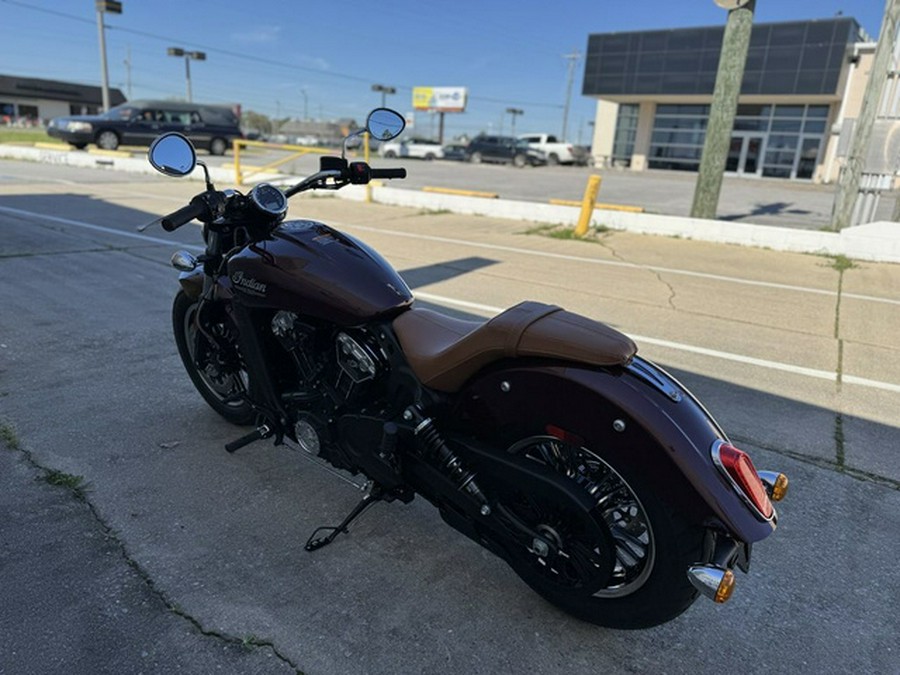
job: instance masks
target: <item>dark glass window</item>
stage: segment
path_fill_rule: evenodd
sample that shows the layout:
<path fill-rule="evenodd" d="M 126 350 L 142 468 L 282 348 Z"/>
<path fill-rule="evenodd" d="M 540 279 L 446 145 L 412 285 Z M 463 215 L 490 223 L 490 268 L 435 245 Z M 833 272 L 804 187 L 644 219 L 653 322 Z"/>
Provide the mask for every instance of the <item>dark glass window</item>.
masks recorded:
<path fill-rule="evenodd" d="M 583 91 L 584 95 L 665 94 L 712 94 L 724 27 L 710 27 L 627 33 L 594 34 L 589 37 Z M 754 25 L 741 91 L 746 94 L 775 95 L 807 94 L 836 94 L 844 53 L 860 31 L 854 19 L 840 17 L 828 20 Z M 628 76 L 613 80 L 603 78 L 611 74 Z"/>

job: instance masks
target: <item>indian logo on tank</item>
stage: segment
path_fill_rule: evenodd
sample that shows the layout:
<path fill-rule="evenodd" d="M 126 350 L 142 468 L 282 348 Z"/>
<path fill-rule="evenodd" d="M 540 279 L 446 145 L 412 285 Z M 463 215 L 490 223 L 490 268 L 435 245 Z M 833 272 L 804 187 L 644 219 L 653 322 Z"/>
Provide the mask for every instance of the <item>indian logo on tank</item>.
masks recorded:
<path fill-rule="evenodd" d="M 236 271 L 231 276 L 231 280 L 233 284 L 249 294 L 263 296 L 267 293 L 267 285 L 251 277 L 245 275 L 243 271 Z"/>

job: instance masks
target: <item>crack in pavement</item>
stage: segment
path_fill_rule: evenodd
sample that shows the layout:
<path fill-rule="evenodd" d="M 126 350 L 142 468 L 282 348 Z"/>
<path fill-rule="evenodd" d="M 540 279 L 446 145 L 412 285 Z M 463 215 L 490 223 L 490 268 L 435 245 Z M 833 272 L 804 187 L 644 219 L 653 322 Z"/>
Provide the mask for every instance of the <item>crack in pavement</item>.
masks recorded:
<path fill-rule="evenodd" d="M 129 553 L 125 544 L 111 526 L 106 523 L 93 503 L 88 499 L 83 485 L 65 487 L 75 499 L 84 503 L 103 532 L 104 536 L 116 545 L 124 562 L 131 568 L 149 589 L 157 597 L 167 610 L 191 624 L 202 635 L 246 649 L 264 648 L 270 650 L 273 655 L 299 675 L 304 675 L 302 670 L 287 656 L 281 652 L 271 640 L 252 637 L 241 638 L 205 628 L 201 622 L 178 606 L 158 587 L 148 571 L 141 566 Z M 26 463 L 45 477 L 52 475 L 55 470 L 41 464 L 32 453 L 23 446 L 14 435 L 4 434 L 0 438 L 0 446 L 5 446 L 9 451 L 16 452 L 24 458 Z M 10 438 L 16 441 L 10 444 Z M 1 426 L 6 430 L 6 425 Z"/>
<path fill-rule="evenodd" d="M 606 249 L 619 261 L 630 265 L 634 265 L 639 268 L 652 273 L 657 279 L 661 283 L 666 286 L 669 292 L 669 296 L 667 300 L 669 307 L 674 310 L 678 310 L 674 303 L 676 292 L 672 284 L 663 279 L 660 271 L 640 264 L 631 262 L 619 254 L 611 244 L 605 241 L 605 238 L 601 237 L 596 240 L 600 245 Z"/>

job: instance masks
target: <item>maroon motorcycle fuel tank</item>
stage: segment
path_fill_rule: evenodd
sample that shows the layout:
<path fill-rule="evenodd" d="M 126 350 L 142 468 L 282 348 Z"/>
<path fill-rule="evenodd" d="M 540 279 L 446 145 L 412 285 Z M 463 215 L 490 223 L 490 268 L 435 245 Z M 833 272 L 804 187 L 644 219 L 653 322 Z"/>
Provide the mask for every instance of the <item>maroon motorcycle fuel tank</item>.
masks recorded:
<path fill-rule="evenodd" d="M 348 326 L 397 315 L 411 305 L 414 296 L 397 272 L 377 252 L 358 240 L 316 221 L 298 220 L 283 223 L 273 231 L 268 239 L 249 245 L 228 261 L 228 273 L 237 301 L 249 307 L 282 309 Z"/>

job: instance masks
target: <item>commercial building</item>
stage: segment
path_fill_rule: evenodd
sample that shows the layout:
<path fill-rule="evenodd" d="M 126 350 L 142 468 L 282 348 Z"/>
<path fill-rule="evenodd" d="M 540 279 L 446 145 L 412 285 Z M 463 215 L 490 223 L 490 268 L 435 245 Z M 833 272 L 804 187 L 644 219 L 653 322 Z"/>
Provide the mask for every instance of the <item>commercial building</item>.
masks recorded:
<path fill-rule="evenodd" d="M 876 46 L 853 18 L 841 17 L 822 20 L 754 24 L 726 168 L 731 175 L 829 182 L 836 178 L 852 124 L 859 113 Z M 698 171 L 725 26 L 694 28 L 590 35 L 582 94 L 598 99 L 591 152 L 598 166 L 620 166 L 635 170 L 653 169 Z"/>
<path fill-rule="evenodd" d="M 95 114 L 102 109 L 102 87 L 60 81 L 4 75 L 0 75 L 0 124 L 19 123 L 35 124 L 53 117 L 82 114 Z M 117 105 L 126 101 L 125 97 L 119 89 L 110 88 L 110 105 Z"/>

